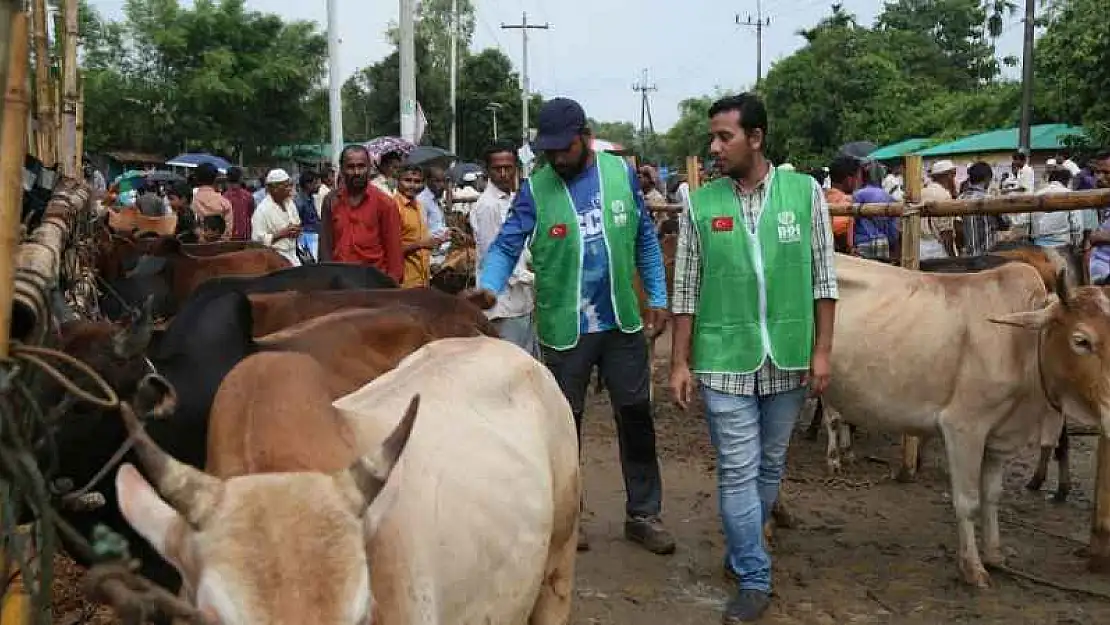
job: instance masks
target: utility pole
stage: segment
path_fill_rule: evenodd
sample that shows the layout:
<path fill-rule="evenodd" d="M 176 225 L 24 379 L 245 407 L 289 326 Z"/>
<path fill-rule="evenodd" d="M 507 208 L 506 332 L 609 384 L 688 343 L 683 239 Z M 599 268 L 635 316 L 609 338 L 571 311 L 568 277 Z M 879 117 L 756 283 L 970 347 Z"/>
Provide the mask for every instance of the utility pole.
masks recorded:
<path fill-rule="evenodd" d="M 331 142 L 331 157 L 329 161 L 336 165 L 338 171 L 338 159 L 343 147 L 342 105 L 341 94 L 342 83 L 339 62 L 339 32 L 337 6 L 338 0 L 327 0 L 328 53 L 329 81 L 329 111 Z"/>
<path fill-rule="evenodd" d="M 750 14 L 747 17 L 746 21 L 741 21 L 739 14 L 735 16 L 736 24 L 740 26 L 755 28 L 757 37 L 757 43 L 756 64 L 757 74 L 756 87 L 760 85 L 762 78 L 762 37 L 764 28 L 769 27 L 770 23 L 770 17 L 764 18 L 762 13 L 761 0 L 756 0 L 757 8 L 756 16 L 754 20 Z"/>
<path fill-rule="evenodd" d="M 551 28 L 549 22 L 541 25 L 528 23 L 527 12 L 523 12 L 521 24 L 501 24 L 501 29 L 520 29 L 522 33 L 523 52 L 522 75 L 522 138 L 525 145 L 529 143 L 528 107 L 530 96 L 530 88 L 528 70 L 528 29 L 538 29 L 547 30 Z"/>
<path fill-rule="evenodd" d="M 649 93 L 658 90 L 656 85 L 648 83 L 648 71 L 646 68 L 642 70 L 642 77 L 641 81 L 633 85 L 633 90 L 641 94 L 641 104 L 640 135 L 642 147 L 642 157 L 647 158 L 647 145 L 648 129 L 654 135 L 654 129 L 650 106 Z"/>
<path fill-rule="evenodd" d="M 400 6 L 400 17 L 399 21 L 400 35 L 400 126 L 401 138 L 412 142 L 416 141 L 416 93 L 415 70 L 414 27 L 414 0 L 399 0 Z"/>
<path fill-rule="evenodd" d="M 503 106 L 502 103 L 492 102 L 487 105 L 486 110 L 490 111 L 492 115 L 492 128 L 493 140 L 495 143 L 498 139 L 498 130 L 497 117 L 498 113 Z"/>
<path fill-rule="evenodd" d="M 1031 146 L 1031 127 L 1033 107 L 1033 90 L 1034 76 L 1033 69 L 1035 13 L 1035 0 L 1026 0 L 1024 23 L 1023 67 L 1022 92 L 1022 107 L 1019 134 L 1019 147 L 1028 152 Z"/>
<path fill-rule="evenodd" d="M 457 154 L 457 95 L 458 35 L 459 31 L 458 0 L 452 0 L 452 9 L 450 47 L 450 96 L 451 122 L 449 150 L 452 154 Z"/>

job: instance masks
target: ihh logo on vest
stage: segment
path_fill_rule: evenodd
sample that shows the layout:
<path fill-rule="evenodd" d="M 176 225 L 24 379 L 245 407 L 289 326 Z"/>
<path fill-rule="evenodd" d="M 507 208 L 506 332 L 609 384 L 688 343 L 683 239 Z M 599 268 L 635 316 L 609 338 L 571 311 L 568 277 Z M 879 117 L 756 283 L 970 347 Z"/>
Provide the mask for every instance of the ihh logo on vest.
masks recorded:
<path fill-rule="evenodd" d="M 801 241 L 801 226 L 797 223 L 796 214 L 792 212 L 783 212 L 778 214 L 778 238 L 780 243 L 795 243 Z"/>
<path fill-rule="evenodd" d="M 622 200 L 614 200 L 611 204 L 611 209 L 614 215 L 614 225 L 621 227 L 627 225 L 628 221 L 628 217 L 625 205 Z"/>

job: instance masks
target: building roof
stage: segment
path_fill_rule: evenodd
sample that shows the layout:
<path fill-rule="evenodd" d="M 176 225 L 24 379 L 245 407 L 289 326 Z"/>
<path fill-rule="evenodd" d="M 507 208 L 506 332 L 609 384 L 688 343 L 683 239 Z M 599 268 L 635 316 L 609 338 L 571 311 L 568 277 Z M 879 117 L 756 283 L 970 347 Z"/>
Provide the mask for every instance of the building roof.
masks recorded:
<path fill-rule="evenodd" d="M 869 154 L 867 158 L 878 161 L 900 158 L 907 154 L 920 150 L 930 145 L 933 141 L 925 138 L 911 138 L 879 148 Z"/>
<path fill-rule="evenodd" d="M 1014 151 L 1018 149 L 1019 128 L 1014 128 L 997 130 L 970 136 L 954 141 L 938 145 L 918 152 L 923 157 L 934 157 L 976 153 L 984 153 Z M 1052 151 L 1066 148 L 1065 139 L 1070 136 L 1086 137 L 1084 128 L 1062 124 L 1043 124 L 1031 126 L 1030 145 L 1032 151 Z"/>

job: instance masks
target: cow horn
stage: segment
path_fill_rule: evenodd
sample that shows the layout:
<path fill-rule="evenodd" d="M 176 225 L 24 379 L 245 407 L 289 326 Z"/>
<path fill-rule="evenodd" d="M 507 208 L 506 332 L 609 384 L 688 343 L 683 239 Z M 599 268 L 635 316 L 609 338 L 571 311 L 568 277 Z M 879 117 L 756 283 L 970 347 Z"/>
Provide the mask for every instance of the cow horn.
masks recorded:
<path fill-rule="evenodd" d="M 1060 303 L 1064 308 L 1068 307 L 1069 300 L 1068 285 L 1066 281 L 1066 274 L 1065 270 L 1060 270 L 1057 274 L 1056 278 L 1055 291 Z"/>
<path fill-rule="evenodd" d="M 134 448 L 153 485 L 163 499 L 193 527 L 199 529 L 214 510 L 223 493 L 223 481 L 176 460 L 151 439 L 130 405 L 124 401 L 119 408 L 128 433 L 134 438 Z"/>
<path fill-rule="evenodd" d="M 419 395 L 414 395 L 404 415 L 393 431 L 377 449 L 359 458 L 340 476 L 341 480 L 352 484 L 359 494 L 357 509 L 359 515 L 372 503 L 385 485 L 390 473 L 396 464 L 411 435 L 419 405 Z"/>
<path fill-rule="evenodd" d="M 137 318 L 133 320 L 129 327 L 120 329 L 113 337 L 113 353 L 117 358 L 126 360 L 140 356 L 145 352 L 153 336 L 155 324 L 153 317 L 153 309 L 154 295 L 146 298 Z"/>

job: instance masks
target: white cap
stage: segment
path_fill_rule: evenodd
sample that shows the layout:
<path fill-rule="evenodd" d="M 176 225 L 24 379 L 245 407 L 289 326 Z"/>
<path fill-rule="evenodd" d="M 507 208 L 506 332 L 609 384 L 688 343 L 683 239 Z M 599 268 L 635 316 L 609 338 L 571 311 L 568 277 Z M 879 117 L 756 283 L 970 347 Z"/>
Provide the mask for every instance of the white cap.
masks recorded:
<path fill-rule="evenodd" d="M 1057 162 L 1055 158 L 1050 158 L 1046 160 L 1045 165 L 1047 167 L 1053 167 L 1057 166 Z"/>
<path fill-rule="evenodd" d="M 790 163 L 784 163 L 778 167 L 779 170 L 788 171 L 795 171 L 795 167 Z"/>
<path fill-rule="evenodd" d="M 284 169 L 277 168 L 269 171 L 265 179 L 265 184 L 268 185 L 278 184 L 286 182 L 292 179 Z"/>
<path fill-rule="evenodd" d="M 462 181 L 467 182 L 475 182 L 478 178 L 478 174 L 473 171 L 465 173 L 462 177 Z"/>
<path fill-rule="evenodd" d="M 955 171 L 957 168 L 954 162 L 946 159 L 942 159 L 935 162 L 930 166 L 929 173 L 931 176 L 935 176 Z"/>

